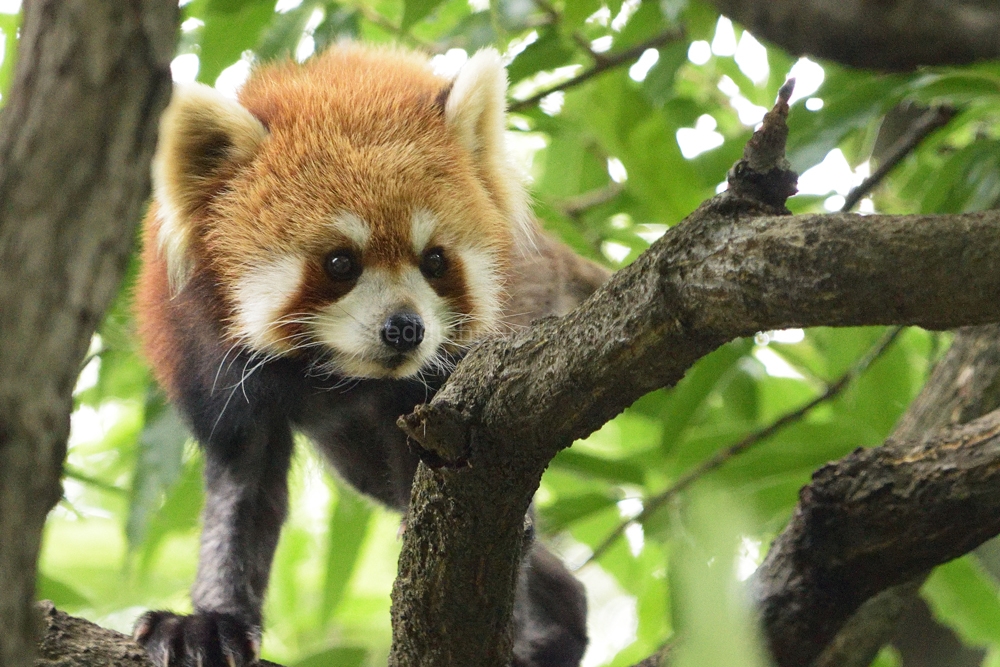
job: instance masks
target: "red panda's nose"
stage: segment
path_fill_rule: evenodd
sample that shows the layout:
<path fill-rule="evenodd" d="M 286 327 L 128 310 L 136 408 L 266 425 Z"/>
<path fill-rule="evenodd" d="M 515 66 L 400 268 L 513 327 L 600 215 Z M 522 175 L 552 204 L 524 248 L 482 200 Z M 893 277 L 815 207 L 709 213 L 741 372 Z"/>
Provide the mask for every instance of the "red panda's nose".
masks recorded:
<path fill-rule="evenodd" d="M 391 315 L 384 324 L 381 331 L 381 337 L 383 342 L 398 352 L 407 352 L 419 346 L 423 339 L 424 333 L 424 327 L 421 317 L 416 313 L 404 311 Z"/>

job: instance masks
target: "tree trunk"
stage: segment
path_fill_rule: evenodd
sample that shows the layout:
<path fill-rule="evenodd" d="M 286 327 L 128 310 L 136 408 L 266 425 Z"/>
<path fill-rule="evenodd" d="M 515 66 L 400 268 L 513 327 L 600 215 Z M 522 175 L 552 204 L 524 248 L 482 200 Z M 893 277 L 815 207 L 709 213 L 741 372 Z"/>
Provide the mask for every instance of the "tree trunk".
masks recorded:
<path fill-rule="evenodd" d="M 155 144 L 158 118 L 171 93 L 169 65 L 176 40 L 177 0 L 28 0 L 24 5 L 23 29 L 13 85 L 0 121 L 0 666 L 30 666 L 34 649 L 33 594 L 39 543 L 46 514 L 60 496 L 60 477 L 69 428 L 73 387 L 92 335 L 118 287 L 130 255 L 136 225 L 149 191 L 149 165 Z"/>

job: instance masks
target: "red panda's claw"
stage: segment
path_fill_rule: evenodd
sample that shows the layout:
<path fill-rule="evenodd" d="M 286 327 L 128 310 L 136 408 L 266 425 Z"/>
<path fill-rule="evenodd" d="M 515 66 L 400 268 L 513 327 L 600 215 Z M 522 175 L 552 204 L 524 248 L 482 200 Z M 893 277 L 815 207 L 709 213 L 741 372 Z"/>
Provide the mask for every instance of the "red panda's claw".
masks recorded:
<path fill-rule="evenodd" d="M 214 612 L 203 612 L 190 615 L 181 615 L 166 611 L 150 611 L 142 615 L 136 622 L 133 633 L 134 640 L 142 646 L 157 667 L 250 667 L 258 662 L 260 647 L 260 628 L 250 625 L 229 614 Z"/>

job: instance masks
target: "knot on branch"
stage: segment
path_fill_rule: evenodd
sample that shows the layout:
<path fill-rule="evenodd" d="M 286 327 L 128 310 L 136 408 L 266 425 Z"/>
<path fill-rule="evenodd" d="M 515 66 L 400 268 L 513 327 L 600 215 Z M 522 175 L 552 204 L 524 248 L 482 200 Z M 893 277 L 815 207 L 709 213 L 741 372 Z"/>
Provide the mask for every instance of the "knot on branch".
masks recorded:
<path fill-rule="evenodd" d="M 794 88 L 795 78 L 790 78 L 779 90 L 777 100 L 773 108 L 765 114 L 762 123 L 745 146 L 743 157 L 731 169 L 727 178 L 728 188 L 722 197 L 747 199 L 780 209 L 784 213 L 791 213 L 785 207 L 785 200 L 797 192 L 797 173 L 792 170 L 785 154 L 788 129 L 786 122 L 789 111 L 788 101 Z"/>
<path fill-rule="evenodd" d="M 457 411 L 445 405 L 439 406 L 423 404 L 416 406 L 412 413 L 399 417 L 396 425 L 406 433 L 408 444 L 425 464 L 431 468 L 459 468 L 469 465 L 470 448 L 468 444 L 469 438 L 469 431 L 465 417 Z"/>

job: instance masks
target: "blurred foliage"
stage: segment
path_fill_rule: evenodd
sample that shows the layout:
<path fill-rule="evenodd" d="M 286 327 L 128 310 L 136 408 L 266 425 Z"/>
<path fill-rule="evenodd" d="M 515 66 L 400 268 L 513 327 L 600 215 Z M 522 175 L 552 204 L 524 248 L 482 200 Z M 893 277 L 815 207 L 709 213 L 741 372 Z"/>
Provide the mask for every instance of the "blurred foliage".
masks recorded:
<path fill-rule="evenodd" d="M 794 65 L 801 89 L 822 84 L 792 105 L 789 157 L 800 173 L 812 167 L 810 191 L 789 201 L 795 212 L 834 210 L 867 169 L 883 115 L 903 101 L 957 106 L 959 114 L 912 153 L 861 206 L 891 213 L 966 211 L 994 207 L 1000 195 L 1000 63 L 888 76 L 799 61 L 756 40 L 697 0 L 346 0 L 193 0 L 182 3 L 183 22 L 174 71 L 177 80 L 194 78 L 232 91 L 253 64 L 277 58 L 304 58 L 340 39 L 398 43 L 427 52 L 445 70 L 479 47 L 492 45 L 509 56 L 513 101 L 525 99 L 679 27 L 685 36 L 660 46 L 512 115 L 510 143 L 532 177 L 536 209 L 544 225 L 584 255 L 622 266 L 717 190 L 763 112 Z M 759 650 L 752 620 L 741 606 L 739 580 L 749 575 L 789 516 L 801 487 L 817 467 L 854 449 L 879 444 L 919 390 L 948 337 L 911 328 L 840 395 L 721 467 L 639 524 L 578 574 L 589 588 L 592 646 L 585 665 L 630 665 L 678 635 L 686 639 L 677 660 L 690 665 L 750 664 Z M 138 612 L 151 607 L 188 608 L 187 589 L 195 575 L 201 458 L 136 354 L 127 285 L 98 333 L 79 382 L 63 500 L 47 523 L 38 592 L 68 611 L 126 631 Z M 675 388 L 654 392 L 596 433 L 558 456 L 544 477 L 537 502 L 544 537 L 573 565 L 584 561 L 597 543 L 690 468 L 818 395 L 881 339 L 881 328 L 764 332 L 752 340 L 735 341 L 701 360 Z M 389 594 L 398 552 L 398 519 L 329 477 L 307 446 L 300 446 L 292 473 L 293 510 L 278 548 L 266 610 L 264 656 L 289 665 L 384 666 L 390 639 Z M 1000 664 L 998 581 L 971 556 L 937 570 L 924 591 L 936 614 L 968 643 L 989 647 L 988 664 Z M 4 43 L 0 90 L 6 92 L 13 70 L 19 15 L 0 14 Z M 875 664 L 897 665 L 899 656 L 886 649 Z"/>

